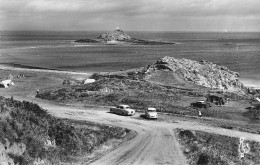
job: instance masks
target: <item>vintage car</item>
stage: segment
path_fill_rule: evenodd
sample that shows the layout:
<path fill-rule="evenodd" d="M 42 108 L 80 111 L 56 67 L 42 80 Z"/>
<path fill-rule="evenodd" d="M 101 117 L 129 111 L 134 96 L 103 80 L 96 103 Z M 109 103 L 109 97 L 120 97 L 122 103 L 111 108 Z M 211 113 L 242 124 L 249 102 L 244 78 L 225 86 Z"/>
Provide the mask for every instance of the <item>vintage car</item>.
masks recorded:
<path fill-rule="evenodd" d="M 148 108 L 145 112 L 145 117 L 151 119 L 157 119 L 158 115 L 155 108 L 149 107 L 151 108 Z"/>
<path fill-rule="evenodd" d="M 202 108 L 206 108 L 211 107 L 211 104 L 209 102 L 203 101 L 196 101 L 198 102 L 191 103 L 192 108 L 193 107 Z"/>
<path fill-rule="evenodd" d="M 110 112 L 113 113 L 123 115 L 134 115 L 135 114 L 135 110 L 130 108 L 130 106 L 126 105 L 119 105 L 116 107 L 112 107 L 110 108 Z"/>

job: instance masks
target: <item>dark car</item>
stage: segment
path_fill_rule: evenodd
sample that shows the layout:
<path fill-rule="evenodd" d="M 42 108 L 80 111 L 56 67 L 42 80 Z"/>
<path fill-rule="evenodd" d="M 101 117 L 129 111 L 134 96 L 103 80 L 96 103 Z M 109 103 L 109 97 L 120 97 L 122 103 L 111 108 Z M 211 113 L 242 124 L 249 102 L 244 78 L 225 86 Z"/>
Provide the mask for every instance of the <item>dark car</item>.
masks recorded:
<path fill-rule="evenodd" d="M 209 102 L 203 101 L 196 101 L 198 102 L 191 103 L 192 108 L 193 107 L 202 108 L 206 108 L 211 107 L 211 104 Z"/>

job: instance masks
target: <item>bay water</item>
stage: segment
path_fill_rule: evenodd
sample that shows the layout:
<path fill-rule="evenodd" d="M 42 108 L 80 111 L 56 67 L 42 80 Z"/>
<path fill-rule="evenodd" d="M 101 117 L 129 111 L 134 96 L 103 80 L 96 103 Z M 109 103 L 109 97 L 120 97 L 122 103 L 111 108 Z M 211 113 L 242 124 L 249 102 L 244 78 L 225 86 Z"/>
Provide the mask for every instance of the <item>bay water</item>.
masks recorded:
<path fill-rule="evenodd" d="M 77 43 L 72 42 L 78 39 L 90 38 L 94 38 L 106 32 L 100 31 L 60 31 L 51 32 L 49 31 L 0 31 L 0 63 L 14 64 L 18 64 L 23 66 L 38 67 L 61 70 L 87 72 L 98 72 L 117 71 L 123 69 L 127 69 L 136 68 L 148 65 L 165 56 L 171 56 L 177 58 L 186 58 L 198 61 L 202 60 L 206 60 L 217 64 L 226 66 L 232 70 L 240 73 L 240 79 L 245 85 L 257 88 L 260 88 L 260 33 L 245 33 L 239 32 L 235 33 L 191 32 L 125 32 L 134 38 L 159 41 L 169 41 L 177 43 L 173 45 L 109 45 L 99 44 Z"/>

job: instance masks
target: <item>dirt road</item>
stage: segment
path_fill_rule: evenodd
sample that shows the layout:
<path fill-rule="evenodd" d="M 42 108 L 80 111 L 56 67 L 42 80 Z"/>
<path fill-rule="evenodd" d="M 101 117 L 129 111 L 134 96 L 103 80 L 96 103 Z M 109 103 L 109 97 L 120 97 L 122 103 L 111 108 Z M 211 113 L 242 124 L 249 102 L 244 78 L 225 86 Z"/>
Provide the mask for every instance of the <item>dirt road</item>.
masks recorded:
<path fill-rule="evenodd" d="M 153 121 L 138 120 L 133 117 L 125 116 L 119 116 L 108 112 L 109 108 L 107 107 L 89 107 L 71 106 L 61 105 L 28 96 L 29 97 L 15 97 L 15 99 L 31 101 L 38 104 L 43 108 L 48 110 L 53 115 L 58 117 L 91 121 L 106 124 L 124 127 L 135 131 L 139 134 L 135 138 L 127 142 L 123 143 L 120 147 L 105 155 L 99 159 L 90 163 L 94 165 L 104 165 L 108 164 L 119 165 L 121 164 L 126 165 L 134 164 L 138 165 L 142 164 L 146 165 L 149 164 L 166 164 L 183 165 L 187 164 L 184 156 L 174 134 L 173 130 L 176 128 L 181 128 L 193 130 L 199 130 L 207 132 L 225 135 L 233 137 L 245 137 L 246 139 L 260 142 L 260 135 L 220 128 L 212 127 L 194 122 L 190 121 L 176 121 L 176 123 L 169 123 Z M 141 114 L 136 114 L 137 116 Z"/>
<path fill-rule="evenodd" d="M 143 164 L 145 165 L 150 164 L 167 164 L 184 165 L 186 164 L 186 160 L 176 139 L 174 135 L 173 128 L 169 126 L 167 127 L 163 125 L 167 123 L 160 123 L 153 121 L 147 121 L 137 120 L 131 117 L 121 116 L 116 115 L 108 112 L 108 107 L 102 107 L 88 108 L 68 106 L 63 106 L 57 105 L 37 99 L 29 100 L 34 102 L 38 104 L 45 109 L 47 109 L 52 115 L 64 118 L 68 118 L 72 119 L 92 121 L 94 122 L 118 126 L 134 130 L 139 134 L 135 138 L 127 142 L 123 143 L 120 147 L 105 155 L 99 159 L 91 163 L 97 165 L 116 165 L 125 164 L 123 165 L 132 164 L 140 165 Z M 18 99 L 24 99 L 23 97 Z"/>

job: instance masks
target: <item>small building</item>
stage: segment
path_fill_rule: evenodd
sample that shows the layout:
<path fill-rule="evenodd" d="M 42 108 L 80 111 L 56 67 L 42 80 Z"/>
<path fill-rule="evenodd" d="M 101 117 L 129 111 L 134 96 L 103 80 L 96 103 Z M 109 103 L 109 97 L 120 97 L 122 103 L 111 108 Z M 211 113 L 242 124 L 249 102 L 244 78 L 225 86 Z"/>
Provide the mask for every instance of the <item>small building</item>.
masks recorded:
<path fill-rule="evenodd" d="M 10 86 L 15 85 L 12 81 L 11 79 L 7 79 L 9 80 L 4 80 L 0 82 L 0 87 L 8 88 Z"/>
<path fill-rule="evenodd" d="M 207 102 L 214 103 L 212 104 L 220 106 L 226 104 L 227 101 L 224 95 L 218 94 L 209 94 L 207 97 Z"/>

